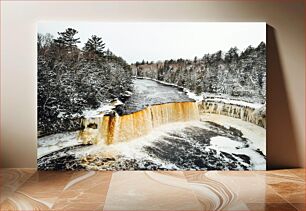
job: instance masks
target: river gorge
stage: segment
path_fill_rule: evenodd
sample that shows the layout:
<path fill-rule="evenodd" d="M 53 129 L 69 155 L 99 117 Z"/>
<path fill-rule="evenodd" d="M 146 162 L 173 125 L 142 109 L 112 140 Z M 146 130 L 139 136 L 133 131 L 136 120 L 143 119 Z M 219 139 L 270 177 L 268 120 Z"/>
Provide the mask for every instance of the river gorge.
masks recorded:
<path fill-rule="evenodd" d="M 264 170 L 266 161 L 266 121 L 264 105 L 211 97 L 198 100 L 191 98 L 189 92 L 180 87 L 152 80 L 137 78 L 133 79 L 134 91 L 124 103 L 117 99 L 112 104 L 114 108 L 103 111 L 92 112 L 82 119 L 82 130 L 46 136 L 38 139 L 38 168 L 46 170 L 59 169 L 69 170 L 76 169 L 101 170 Z"/>

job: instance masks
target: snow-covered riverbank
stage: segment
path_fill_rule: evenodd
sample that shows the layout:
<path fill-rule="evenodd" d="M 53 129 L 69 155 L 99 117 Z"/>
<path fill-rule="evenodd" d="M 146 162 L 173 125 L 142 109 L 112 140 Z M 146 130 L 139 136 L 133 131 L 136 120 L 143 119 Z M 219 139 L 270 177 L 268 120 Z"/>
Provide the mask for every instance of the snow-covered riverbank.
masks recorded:
<path fill-rule="evenodd" d="M 212 96 L 202 99 L 204 95 L 198 96 L 181 87 L 146 79 L 134 79 L 135 89 L 133 95 L 124 103 L 118 100 L 103 104 L 97 109 L 83 111 L 82 115 L 85 119 L 82 132 L 62 133 L 44 137 L 38 140 L 38 165 L 40 169 L 78 169 L 83 168 L 97 170 L 152 170 L 156 169 L 189 170 L 261 170 L 265 169 L 265 149 L 266 133 L 265 129 L 251 123 L 254 111 L 260 110 L 264 105 L 229 99 L 214 98 Z M 188 112 L 182 109 L 181 101 L 194 104 L 196 112 L 199 105 L 201 116 L 200 122 L 197 118 L 186 119 Z M 126 110 L 120 115 L 111 116 L 110 112 L 117 111 L 118 107 Z M 151 125 L 148 120 L 155 120 L 156 126 L 149 131 L 147 125 Z M 124 140 L 132 131 L 136 131 L 138 135 L 130 139 Z M 154 106 L 158 108 L 155 113 L 143 112 Z M 82 137 L 93 139 L 99 141 L 83 141 Z M 178 106 L 165 106 L 169 101 Z M 100 140 L 106 137 L 108 140 Z"/>
<path fill-rule="evenodd" d="M 79 168 L 83 168 L 97 170 L 115 170 L 174 169 L 180 170 L 193 169 L 200 169 L 241 170 L 246 169 L 261 170 L 265 169 L 265 151 L 266 133 L 265 129 L 250 123 L 233 118 L 220 115 L 210 114 L 201 116 L 201 121 L 180 122 L 168 124 L 158 128 L 147 135 L 127 142 L 116 143 L 111 145 L 107 145 L 103 144 L 78 146 L 77 134 L 70 134 L 66 144 L 60 142 L 54 143 L 54 135 L 49 137 L 53 141 L 53 145 L 48 152 L 53 152 L 50 157 L 41 155 L 47 152 L 45 144 L 48 138 L 38 140 L 38 144 L 39 158 L 38 163 L 41 167 L 46 162 L 57 162 L 58 164 L 63 161 L 67 162 L 68 157 L 73 155 L 74 163 L 78 163 Z M 55 150 L 57 146 L 57 154 Z"/>

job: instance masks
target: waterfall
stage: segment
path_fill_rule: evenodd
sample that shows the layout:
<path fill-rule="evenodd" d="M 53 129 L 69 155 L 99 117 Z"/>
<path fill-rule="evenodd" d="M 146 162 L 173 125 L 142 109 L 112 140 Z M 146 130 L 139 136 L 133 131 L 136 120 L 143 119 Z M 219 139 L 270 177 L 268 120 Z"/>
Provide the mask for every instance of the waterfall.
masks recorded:
<path fill-rule="evenodd" d="M 84 129 L 80 132 L 79 137 L 84 144 L 96 144 L 102 141 L 106 144 L 110 144 L 127 141 L 147 134 L 153 129 L 165 124 L 173 122 L 196 120 L 199 120 L 199 114 L 197 102 L 178 102 L 176 103 L 170 103 L 150 106 L 142 110 L 130 114 L 119 116 L 118 114 L 110 115 L 101 115 L 85 119 L 82 122 Z"/>
<path fill-rule="evenodd" d="M 199 106 L 200 113 L 210 113 L 215 114 L 224 115 L 236 118 L 238 118 L 244 121 L 250 122 L 259 126 L 266 128 L 266 115 L 265 110 L 257 109 L 246 106 L 230 104 L 219 102 L 215 102 L 203 101 Z"/>

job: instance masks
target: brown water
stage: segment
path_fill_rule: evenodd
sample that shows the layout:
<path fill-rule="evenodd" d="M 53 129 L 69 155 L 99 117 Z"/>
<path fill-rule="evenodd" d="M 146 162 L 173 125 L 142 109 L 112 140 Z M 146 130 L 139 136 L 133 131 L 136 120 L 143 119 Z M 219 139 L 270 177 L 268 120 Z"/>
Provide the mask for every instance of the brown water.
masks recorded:
<path fill-rule="evenodd" d="M 176 102 L 150 106 L 142 110 L 129 114 L 121 116 L 117 115 L 111 116 L 102 115 L 97 117 L 86 119 L 82 122 L 85 128 L 79 135 L 84 144 L 90 143 L 95 144 L 102 142 L 106 144 L 110 144 L 128 141 L 147 134 L 155 128 L 168 123 L 195 120 L 199 120 L 199 111 L 196 102 Z"/>

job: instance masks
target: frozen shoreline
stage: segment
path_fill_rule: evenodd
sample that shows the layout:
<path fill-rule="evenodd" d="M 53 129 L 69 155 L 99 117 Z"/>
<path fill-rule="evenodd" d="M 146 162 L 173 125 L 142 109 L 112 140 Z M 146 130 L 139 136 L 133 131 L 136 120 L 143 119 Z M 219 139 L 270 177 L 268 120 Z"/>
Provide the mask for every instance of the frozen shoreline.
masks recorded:
<path fill-rule="evenodd" d="M 230 99 L 229 96 L 223 96 L 215 94 L 209 93 L 202 93 L 201 95 L 197 95 L 189 90 L 181 86 L 180 86 L 170 83 L 147 77 L 134 77 L 137 79 L 142 79 L 154 81 L 158 83 L 166 86 L 170 86 L 180 90 L 180 91 L 185 93 L 189 98 L 194 100 L 199 103 L 201 102 L 205 102 L 222 103 L 230 105 L 236 105 L 238 106 L 251 108 L 257 110 L 265 110 L 265 104 L 257 103 L 252 103 L 240 100 Z M 118 105 L 124 105 L 120 100 L 116 99 L 116 103 L 101 103 L 100 107 L 99 108 L 90 110 L 90 109 L 85 110 L 82 112 L 82 116 L 86 118 L 92 118 L 100 116 L 104 114 L 105 113 L 113 111 Z"/>
<path fill-rule="evenodd" d="M 187 94 L 189 98 L 193 99 L 197 102 L 203 101 L 203 100 L 207 102 L 217 102 L 247 107 L 258 109 L 264 106 L 265 106 L 265 104 L 259 103 L 253 103 L 241 100 L 233 99 L 232 100 L 230 96 L 224 96 L 219 94 L 207 93 L 202 93 L 201 95 L 197 95 L 188 89 L 181 86 L 175 85 L 177 84 L 170 83 L 147 77 L 137 77 L 135 78 L 142 79 L 151 80 L 167 86 L 170 86 L 175 87 L 181 90 Z"/>

